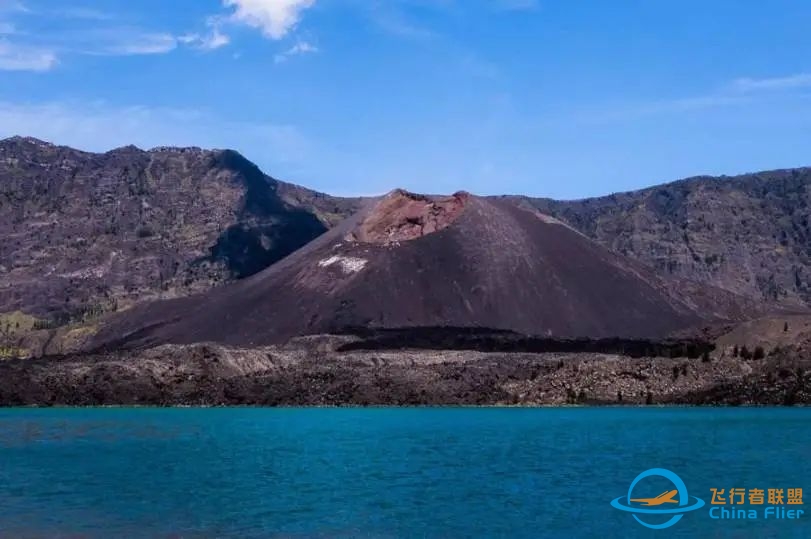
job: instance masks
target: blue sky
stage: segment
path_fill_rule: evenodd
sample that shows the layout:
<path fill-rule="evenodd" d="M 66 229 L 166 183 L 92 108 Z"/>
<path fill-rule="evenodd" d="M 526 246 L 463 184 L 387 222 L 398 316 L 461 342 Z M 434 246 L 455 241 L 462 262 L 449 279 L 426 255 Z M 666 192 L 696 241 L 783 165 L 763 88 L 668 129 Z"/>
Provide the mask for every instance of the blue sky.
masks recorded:
<path fill-rule="evenodd" d="M 164 144 L 236 148 L 273 176 L 338 195 L 377 194 L 398 187 L 424 192 L 520 193 L 561 198 L 579 198 L 638 188 L 697 174 L 727 174 L 811 164 L 811 1 L 797 0 L 387 0 L 0 0 L 0 137 L 23 134 L 98 152 L 131 143 L 146 148 Z"/>

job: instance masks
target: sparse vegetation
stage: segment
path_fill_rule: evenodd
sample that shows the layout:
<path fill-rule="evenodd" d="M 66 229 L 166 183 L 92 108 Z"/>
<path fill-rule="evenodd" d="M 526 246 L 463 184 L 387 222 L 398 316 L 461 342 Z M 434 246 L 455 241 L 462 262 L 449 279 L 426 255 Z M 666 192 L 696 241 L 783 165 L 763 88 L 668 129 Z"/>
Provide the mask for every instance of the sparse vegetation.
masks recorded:
<path fill-rule="evenodd" d="M 38 319 L 33 325 L 32 329 L 37 330 L 45 330 L 54 329 L 74 324 L 84 324 L 96 320 L 106 313 L 118 311 L 118 304 L 117 300 L 111 300 L 108 305 L 98 304 L 80 307 L 69 311 L 63 311 L 58 313 L 47 319 Z"/>

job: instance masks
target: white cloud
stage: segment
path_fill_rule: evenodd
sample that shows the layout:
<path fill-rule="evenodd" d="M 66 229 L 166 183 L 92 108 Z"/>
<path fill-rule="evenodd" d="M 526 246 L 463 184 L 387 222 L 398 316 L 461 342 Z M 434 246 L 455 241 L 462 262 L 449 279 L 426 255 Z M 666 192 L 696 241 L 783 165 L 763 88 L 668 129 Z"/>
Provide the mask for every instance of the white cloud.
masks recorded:
<path fill-rule="evenodd" d="M 145 33 L 131 36 L 117 43 L 102 48 L 100 54 L 121 55 L 140 55 L 161 54 L 169 52 L 173 50 L 177 47 L 178 39 L 173 35 L 166 33 Z"/>
<path fill-rule="evenodd" d="M 757 79 L 749 78 L 741 78 L 734 81 L 732 85 L 734 89 L 744 92 L 780 90 L 793 89 L 811 87 L 811 73 L 801 73 L 782 77 Z"/>
<path fill-rule="evenodd" d="M 206 20 L 206 29 L 179 34 L 118 25 L 98 25 L 81 29 L 59 31 L 37 37 L 35 42 L 29 34 L 28 44 L 0 42 L 0 70 L 48 71 L 57 63 L 57 56 L 61 57 L 79 54 L 118 56 L 166 54 L 184 46 L 204 51 L 210 51 L 224 47 L 231 42 L 231 38 L 222 28 L 229 23 L 245 24 L 260 29 L 264 35 L 272 39 L 283 39 L 298 23 L 303 11 L 315 5 L 317 0 L 222 0 L 223 6 L 234 9 L 230 15 L 214 15 Z M 63 7 L 34 13 L 18 0 L 0 0 L 0 13 L 22 12 L 49 17 L 54 16 L 91 21 L 106 21 L 114 18 L 111 14 L 82 6 Z M 281 62 L 293 55 L 317 52 L 317 48 L 306 42 L 300 42 L 276 56 L 276 61 Z M 4 36 L 18 35 L 13 21 L 0 20 L 0 39 Z"/>
<path fill-rule="evenodd" d="M 207 50 L 213 50 L 224 46 L 230 44 L 230 39 L 228 35 L 224 34 L 216 27 L 206 36 L 204 36 L 200 43 L 200 48 Z"/>
<path fill-rule="evenodd" d="M 301 13 L 315 4 L 316 0 L 223 0 L 223 5 L 236 9 L 231 16 L 231 20 L 260 29 L 266 37 L 276 40 L 282 39 L 298 24 L 301 18 Z"/>
<path fill-rule="evenodd" d="M 57 63 L 57 56 L 53 51 L 31 47 L 16 45 L 6 40 L 0 39 L 0 70 L 13 71 L 26 71 L 43 72 L 52 69 Z"/>
<path fill-rule="evenodd" d="M 180 43 L 199 49 L 208 51 L 217 49 L 227 45 L 230 43 L 230 37 L 215 29 L 210 33 L 205 35 L 201 35 L 197 33 L 186 34 L 182 35 L 177 38 Z"/>
<path fill-rule="evenodd" d="M 285 51 L 275 55 L 274 60 L 276 64 L 285 62 L 291 56 L 314 53 L 319 51 L 318 47 L 306 41 L 298 41 L 297 43 Z"/>
<path fill-rule="evenodd" d="M 203 50 L 209 51 L 217 49 L 230 44 L 230 37 L 222 32 L 220 27 L 221 21 L 218 17 L 212 17 L 206 22 L 209 29 L 208 34 L 191 33 L 179 36 L 177 38 L 180 43 Z"/>

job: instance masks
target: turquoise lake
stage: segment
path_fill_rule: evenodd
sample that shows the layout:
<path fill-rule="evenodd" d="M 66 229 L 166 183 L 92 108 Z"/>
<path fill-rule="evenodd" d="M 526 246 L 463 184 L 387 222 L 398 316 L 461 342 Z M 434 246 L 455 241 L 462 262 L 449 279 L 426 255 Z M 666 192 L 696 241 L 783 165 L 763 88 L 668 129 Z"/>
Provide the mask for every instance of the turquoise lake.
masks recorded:
<path fill-rule="evenodd" d="M 443 538 L 494 537 L 811 537 L 811 409 L 609 408 L 483 409 L 112 409 L 0 409 L 0 537 L 176 538 L 243 537 L 420 537 Z M 649 530 L 636 522 L 633 515 L 611 507 L 612 499 L 626 495 L 633 478 L 649 468 L 665 468 L 679 475 L 691 494 L 707 503 L 664 531 Z M 712 488 L 804 489 L 803 503 L 784 507 L 806 512 L 797 519 L 710 519 Z"/>

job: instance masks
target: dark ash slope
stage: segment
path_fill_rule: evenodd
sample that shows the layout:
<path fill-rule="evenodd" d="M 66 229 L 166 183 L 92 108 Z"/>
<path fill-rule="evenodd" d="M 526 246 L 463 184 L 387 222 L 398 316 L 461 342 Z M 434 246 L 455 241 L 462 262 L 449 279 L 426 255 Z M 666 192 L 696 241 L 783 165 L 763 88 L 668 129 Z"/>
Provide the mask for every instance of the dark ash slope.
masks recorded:
<path fill-rule="evenodd" d="M 97 337 L 96 345 L 115 346 L 125 343 L 131 346 L 209 341 L 246 346 L 283 342 L 296 335 L 334 332 L 346 327 L 404 327 L 427 326 L 483 327 L 558 337 L 658 337 L 713 317 L 712 311 L 696 312 L 703 307 L 721 310 L 717 292 L 697 286 L 681 289 L 659 279 L 638 263 L 622 258 L 551 218 L 508 202 L 459 194 L 443 199 L 429 199 L 396 191 L 278 263 L 248 279 L 198 296 L 141 306 L 114 319 Z"/>

